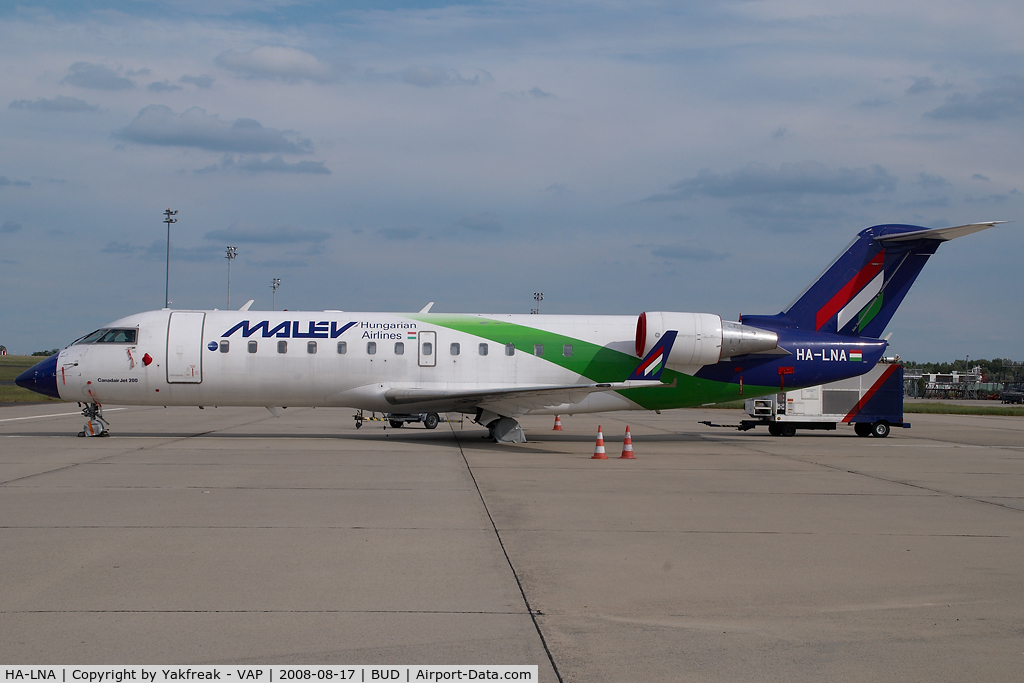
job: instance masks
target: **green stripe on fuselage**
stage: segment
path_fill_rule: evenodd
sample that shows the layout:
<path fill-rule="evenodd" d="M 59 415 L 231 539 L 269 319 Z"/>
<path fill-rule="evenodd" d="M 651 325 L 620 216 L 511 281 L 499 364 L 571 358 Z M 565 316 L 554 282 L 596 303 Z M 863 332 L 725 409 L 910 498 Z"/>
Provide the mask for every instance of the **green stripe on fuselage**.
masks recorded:
<path fill-rule="evenodd" d="M 597 383 L 625 381 L 641 361 L 636 356 L 576 338 L 522 325 L 473 315 L 413 314 L 405 316 L 411 319 L 479 337 L 503 345 L 513 343 L 518 351 L 530 353 L 536 344 L 543 344 L 545 352 L 541 358 Z M 737 400 L 741 398 L 738 384 L 701 379 L 666 368 L 661 377 L 663 383 L 676 386 L 650 387 L 622 390 L 618 393 L 646 409 L 653 410 L 686 407 Z M 745 396 L 759 396 L 776 392 L 778 388 L 747 385 L 744 389 Z M 561 354 L 564 345 L 573 345 L 572 355 L 568 357 Z"/>

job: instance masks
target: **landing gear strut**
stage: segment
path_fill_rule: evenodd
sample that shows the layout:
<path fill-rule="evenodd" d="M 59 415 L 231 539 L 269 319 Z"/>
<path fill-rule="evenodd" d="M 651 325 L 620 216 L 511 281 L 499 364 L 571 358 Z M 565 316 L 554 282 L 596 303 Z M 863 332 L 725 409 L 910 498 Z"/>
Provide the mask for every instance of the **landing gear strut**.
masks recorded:
<path fill-rule="evenodd" d="M 108 423 L 104 418 L 102 412 L 102 406 L 97 403 L 93 402 L 85 405 L 82 411 L 82 415 L 87 418 L 87 422 L 83 425 L 83 430 L 78 433 L 78 437 L 94 437 L 99 436 L 104 437 L 109 435 Z"/>

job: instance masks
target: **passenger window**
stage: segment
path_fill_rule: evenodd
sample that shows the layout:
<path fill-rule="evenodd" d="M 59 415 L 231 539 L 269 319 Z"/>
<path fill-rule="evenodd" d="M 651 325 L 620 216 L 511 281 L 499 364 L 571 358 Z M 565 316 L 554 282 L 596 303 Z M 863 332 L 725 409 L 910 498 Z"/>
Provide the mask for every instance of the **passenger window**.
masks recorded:
<path fill-rule="evenodd" d="M 377 347 L 376 342 L 367 342 L 367 354 L 372 355 L 376 354 Z"/>
<path fill-rule="evenodd" d="M 480 343 L 478 348 L 480 356 L 488 356 L 488 343 Z"/>
<path fill-rule="evenodd" d="M 219 349 L 220 353 L 229 353 L 229 340 L 221 340 L 219 344 Z"/>
<path fill-rule="evenodd" d="M 277 352 L 280 354 L 287 354 L 287 341 L 283 340 L 277 341 Z"/>
<path fill-rule="evenodd" d="M 454 356 L 458 356 L 460 353 L 460 343 L 451 343 L 450 348 L 450 355 Z"/>
<path fill-rule="evenodd" d="M 248 353 L 253 354 L 257 352 L 258 344 L 255 340 L 250 340 L 247 345 Z"/>
<path fill-rule="evenodd" d="M 543 354 L 543 345 L 541 344 L 535 344 L 534 347 L 534 355 L 539 357 L 544 355 Z"/>
<path fill-rule="evenodd" d="M 424 356 L 428 356 L 432 355 L 432 343 L 428 342 L 422 343 L 422 352 Z"/>
<path fill-rule="evenodd" d="M 506 356 L 513 356 L 515 353 L 515 348 L 514 343 L 508 343 L 505 347 L 505 352 Z"/>
<path fill-rule="evenodd" d="M 395 355 L 404 355 L 404 342 L 396 342 L 394 346 L 394 351 Z"/>
<path fill-rule="evenodd" d="M 337 354 L 347 354 L 347 342 L 343 341 L 339 341 L 337 345 Z"/>
<path fill-rule="evenodd" d="M 563 346 L 563 356 L 567 357 L 571 357 L 573 354 L 573 347 L 570 343 Z"/>
<path fill-rule="evenodd" d="M 307 354 L 317 354 L 317 342 L 313 341 L 309 341 L 307 344 Z"/>

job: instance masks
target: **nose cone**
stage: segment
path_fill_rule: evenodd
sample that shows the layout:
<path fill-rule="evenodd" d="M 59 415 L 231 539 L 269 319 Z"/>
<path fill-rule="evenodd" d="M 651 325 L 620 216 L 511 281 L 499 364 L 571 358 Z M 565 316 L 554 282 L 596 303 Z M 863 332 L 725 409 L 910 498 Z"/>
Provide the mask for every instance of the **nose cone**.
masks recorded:
<path fill-rule="evenodd" d="M 60 398 L 57 387 L 56 372 L 58 353 L 51 356 L 27 370 L 16 378 L 15 383 L 20 387 L 54 398 Z"/>

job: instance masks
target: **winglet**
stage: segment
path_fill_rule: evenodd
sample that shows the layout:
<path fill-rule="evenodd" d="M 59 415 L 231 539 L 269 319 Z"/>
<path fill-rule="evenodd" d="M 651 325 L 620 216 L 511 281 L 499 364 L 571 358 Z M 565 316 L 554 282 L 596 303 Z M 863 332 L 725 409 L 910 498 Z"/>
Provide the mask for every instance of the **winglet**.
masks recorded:
<path fill-rule="evenodd" d="M 248 311 L 250 307 L 254 302 L 254 299 L 250 299 L 242 306 L 237 310 L 242 311 Z"/>
<path fill-rule="evenodd" d="M 418 312 L 422 314 L 428 313 L 434 304 L 435 302 L 431 301 Z"/>
<path fill-rule="evenodd" d="M 661 338 L 626 380 L 659 380 L 663 371 L 677 335 L 677 330 L 668 330 Z"/>

